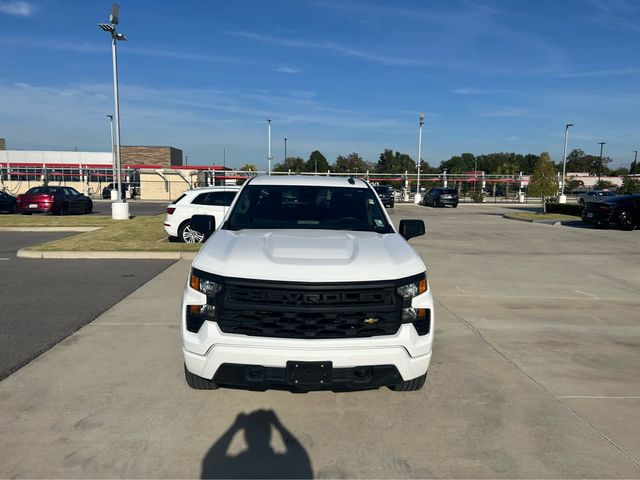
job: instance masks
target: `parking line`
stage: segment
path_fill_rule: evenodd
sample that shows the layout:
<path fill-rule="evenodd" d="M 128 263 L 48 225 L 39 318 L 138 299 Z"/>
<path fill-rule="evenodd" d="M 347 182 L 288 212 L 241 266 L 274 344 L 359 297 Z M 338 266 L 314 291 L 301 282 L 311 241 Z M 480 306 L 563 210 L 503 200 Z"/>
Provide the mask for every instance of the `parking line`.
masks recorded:
<path fill-rule="evenodd" d="M 597 298 L 578 296 L 542 296 L 520 295 L 498 295 L 476 294 L 458 294 L 438 293 L 438 297 L 466 297 L 492 299 L 522 299 L 545 300 L 571 300 L 594 301 L 631 302 L 640 302 L 635 298 L 607 298 L 595 297 Z"/>
<path fill-rule="evenodd" d="M 583 396 L 556 396 L 556 398 L 569 399 L 640 399 L 640 396 L 593 396 L 585 395 Z"/>
<path fill-rule="evenodd" d="M 3 258 L 5 257 L 1 258 L 0 257 L 0 261 L 7 261 L 11 259 L 7 257 L 8 258 Z"/>
<path fill-rule="evenodd" d="M 117 326 L 153 326 L 174 325 L 178 324 L 175 322 L 94 322 L 88 325 L 94 325 Z"/>

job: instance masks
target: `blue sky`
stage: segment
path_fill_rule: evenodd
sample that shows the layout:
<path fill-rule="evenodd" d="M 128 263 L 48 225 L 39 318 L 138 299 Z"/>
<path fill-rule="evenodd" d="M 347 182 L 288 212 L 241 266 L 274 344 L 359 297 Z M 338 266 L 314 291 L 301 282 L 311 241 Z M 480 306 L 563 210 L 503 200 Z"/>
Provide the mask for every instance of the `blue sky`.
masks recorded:
<path fill-rule="evenodd" d="M 226 147 L 228 164 L 236 167 L 248 162 L 266 167 L 266 117 L 272 117 L 273 153 L 276 163 L 283 157 L 283 137 L 288 137 L 288 154 L 307 157 L 312 149 L 320 149 L 331 162 L 336 155 L 357 152 L 372 162 L 387 147 L 417 156 L 418 112 L 426 111 L 422 158 L 435 166 L 455 153 L 509 151 L 532 154 L 547 150 L 557 162 L 561 157 L 565 122 L 576 123 L 570 133 L 570 147 L 598 154 L 597 142 L 606 141 L 605 154 L 614 158 L 614 165 L 628 166 L 640 144 L 640 2 L 636 0 L 496 1 L 287 1 L 183 1 L 121 0 L 121 30 L 130 40 L 119 48 L 123 144 L 170 145 L 183 149 L 192 164 L 220 164 Z M 96 26 L 108 18 L 111 1 L 0 0 L 0 137 L 6 137 L 8 148 L 109 150 L 109 131 L 106 116 L 113 108 L 110 46 L 108 36 Z"/>

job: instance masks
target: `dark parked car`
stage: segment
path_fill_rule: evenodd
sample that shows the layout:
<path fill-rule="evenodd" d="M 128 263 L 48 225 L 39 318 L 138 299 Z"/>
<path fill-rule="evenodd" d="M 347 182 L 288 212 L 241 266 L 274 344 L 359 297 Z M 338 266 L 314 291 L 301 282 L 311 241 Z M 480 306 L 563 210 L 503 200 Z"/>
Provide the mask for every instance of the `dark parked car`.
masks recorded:
<path fill-rule="evenodd" d="M 448 205 L 457 208 L 459 200 L 457 189 L 437 187 L 432 189 L 423 197 L 422 204 L 426 206 L 443 207 Z"/>
<path fill-rule="evenodd" d="M 395 198 L 393 190 L 389 186 L 383 185 L 377 185 L 372 188 L 376 191 L 382 202 L 385 207 L 392 208 L 394 207 Z"/>
<path fill-rule="evenodd" d="M 24 194 L 17 196 L 17 208 L 18 212 L 23 214 L 40 213 L 50 213 L 59 215 L 63 215 L 75 213 L 84 213 L 88 214 L 92 212 L 93 205 L 90 198 L 80 193 L 75 188 L 59 186 L 41 186 L 31 188 Z"/>
<path fill-rule="evenodd" d="M 129 189 L 132 193 L 132 198 L 136 198 L 135 197 L 138 193 L 136 188 L 133 184 L 121 183 L 121 198 L 126 198 L 126 193 Z M 111 199 L 111 190 L 115 190 L 116 188 L 112 182 L 102 189 L 102 199 Z"/>
<path fill-rule="evenodd" d="M 0 191 L 0 212 L 16 213 L 17 209 L 16 204 L 16 198 L 4 192 Z"/>
<path fill-rule="evenodd" d="M 624 230 L 631 230 L 640 227 L 640 194 L 626 195 L 614 196 L 598 202 L 587 202 L 582 212 L 582 220 L 586 223 L 609 228 L 618 228 Z"/>

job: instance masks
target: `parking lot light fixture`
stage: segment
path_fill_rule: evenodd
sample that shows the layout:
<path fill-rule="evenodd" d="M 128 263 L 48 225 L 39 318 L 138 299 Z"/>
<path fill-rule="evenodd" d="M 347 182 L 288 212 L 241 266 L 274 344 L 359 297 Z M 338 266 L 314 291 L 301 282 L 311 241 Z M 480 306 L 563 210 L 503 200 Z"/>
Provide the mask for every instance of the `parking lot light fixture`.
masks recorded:
<path fill-rule="evenodd" d="M 110 125 L 111 141 L 112 163 L 112 185 L 116 186 L 115 185 L 116 179 L 116 168 L 115 147 L 114 136 L 113 119 L 113 115 L 109 114 L 107 116 L 109 119 Z M 117 199 L 117 189 L 112 189 L 110 193 L 111 195 L 110 199 L 114 200 Z"/>
<path fill-rule="evenodd" d="M 597 142 L 600 146 L 600 152 L 598 166 L 598 184 L 600 184 L 601 180 L 602 169 L 603 163 L 603 146 L 607 143 L 605 142 Z"/>
<path fill-rule="evenodd" d="M 122 198 L 121 171 L 120 122 L 118 82 L 117 61 L 117 42 L 127 40 L 123 33 L 118 33 L 116 28 L 119 22 L 119 5 L 115 2 L 112 7 L 112 11 L 109 19 L 109 23 L 99 23 L 98 26 L 104 31 L 110 34 L 112 43 L 112 54 L 114 89 L 114 106 L 115 134 L 115 150 L 116 178 L 114 182 L 117 190 L 117 195 L 112 205 L 112 219 L 129 219 L 129 209 L 125 199 Z"/>
<path fill-rule="evenodd" d="M 566 178 L 566 161 L 568 141 L 568 131 L 570 127 L 575 126 L 571 122 L 565 125 L 564 139 L 563 158 L 563 167 L 561 183 L 561 191 L 560 195 L 558 199 L 558 203 L 566 203 L 566 196 L 564 193 Z"/>
<path fill-rule="evenodd" d="M 272 162 L 271 145 L 271 118 L 267 118 L 268 126 L 268 158 L 267 156 L 268 162 L 268 175 L 271 175 Z"/>
<path fill-rule="evenodd" d="M 420 180 L 421 158 L 422 136 L 422 130 L 423 128 L 425 115 L 424 112 L 420 112 L 419 119 L 419 134 L 418 147 L 417 170 L 417 183 L 416 188 L 415 203 L 420 203 L 421 198 L 420 191 Z"/>

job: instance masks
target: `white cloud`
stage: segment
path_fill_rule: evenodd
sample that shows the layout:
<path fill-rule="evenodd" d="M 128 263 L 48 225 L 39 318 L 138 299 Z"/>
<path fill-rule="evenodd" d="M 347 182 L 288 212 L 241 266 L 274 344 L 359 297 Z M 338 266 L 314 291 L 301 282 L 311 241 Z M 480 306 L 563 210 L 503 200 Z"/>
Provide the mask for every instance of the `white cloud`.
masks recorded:
<path fill-rule="evenodd" d="M 14 0 L 12 1 L 4 1 L 0 2 L 0 13 L 18 16 L 23 16 L 27 17 L 31 15 L 35 10 L 33 5 L 23 0 Z"/>
<path fill-rule="evenodd" d="M 477 89 L 469 88 L 464 87 L 466 88 L 461 88 L 453 90 L 452 93 L 458 94 L 461 95 L 481 95 L 484 93 L 483 92 Z"/>
<path fill-rule="evenodd" d="M 273 69 L 277 72 L 291 74 L 297 74 L 302 73 L 300 69 L 293 68 L 286 66 L 279 66 Z"/>
<path fill-rule="evenodd" d="M 382 55 L 361 50 L 329 41 L 310 39 L 293 39 L 278 37 L 251 32 L 241 31 L 233 31 L 228 33 L 235 36 L 278 46 L 315 50 L 323 50 L 332 52 L 342 56 L 358 58 L 371 61 L 385 65 L 394 66 L 424 66 L 428 64 L 420 59 L 402 57 L 391 55 Z"/>

